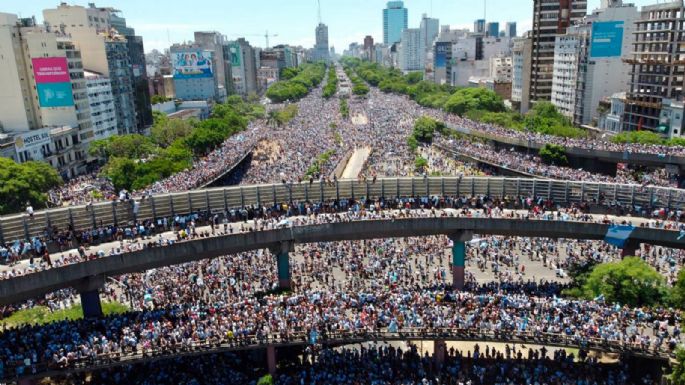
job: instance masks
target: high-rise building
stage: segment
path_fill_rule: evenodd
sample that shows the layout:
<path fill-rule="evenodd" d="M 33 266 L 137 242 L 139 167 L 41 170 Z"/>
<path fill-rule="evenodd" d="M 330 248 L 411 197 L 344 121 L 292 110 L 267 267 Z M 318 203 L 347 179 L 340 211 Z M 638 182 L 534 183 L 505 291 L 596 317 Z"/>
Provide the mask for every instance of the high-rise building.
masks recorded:
<path fill-rule="evenodd" d="M 486 28 L 486 35 L 490 37 L 499 37 L 499 22 L 488 22 Z"/>
<path fill-rule="evenodd" d="M 570 118 L 576 125 L 587 125 L 598 119 L 599 115 L 597 111 L 600 102 L 618 92 L 626 91 L 629 77 L 630 65 L 625 62 L 630 56 L 636 21 L 639 15 L 636 7 L 631 4 L 623 5 L 621 0 L 608 2 L 609 7 L 595 10 L 583 20 L 567 29 L 567 34 L 556 37 L 552 93 L 551 100 L 563 114 Z"/>
<path fill-rule="evenodd" d="M 474 21 L 474 29 L 472 33 L 485 35 L 486 33 L 486 20 L 484 19 L 478 19 Z"/>
<path fill-rule="evenodd" d="M 517 23 L 515 22 L 507 22 L 505 25 L 505 36 L 511 38 L 517 37 Z"/>
<path fill-rule="evenodd" d="M 200 45 L 196 44 L 175 44 L 170 49 L 173 68 L 173 75 L 176 98 L 186 101 L 197 100 L 221 100 L 222 96 L 219 93 L 219 87 L 216 60 L 216 53 L 206 49 Z"/>
<path fill-rule="evenodd" d="M 228 43 L 228 50 L 230 57 L 233 84 L 236 93 L 243 96 L 247 96 L 251 94 L 256 94 L 258 90 L 257 77 L 257 72 L 254 51 L 249 42 L 242 38 Z"/>
<path fill-rule="evenodd" d="M 16 15 L 0 13 L 0 64 L 3 69 L 0 74 L 0 128 L 14 143 L 14 159 L 20 162 L 35 160 L 45 161 L 57 169 L 63 177 L 70 178 L 86 170 L 85 150 L 81 143 L 94 137 L 81 53 L 63 31 L 36 24 L 34 18 L 18 19 Z"/>
<path fill-rule="evenodd" d="M 682 102 L 683 98 L 685 46 L 683 44 L 683 37 L 685 33 L 685 11 L 682 0 L 656 4 L 642 7 L 640 17 L 636 22 L 632 56 L 628 61 L 631 67 L 628 92 L 626 97 L 625 112 L 623 122 L 624 130 L 630 131 L 646 129 L 653 130 L 668 136 L 683 136 L 682 127 L 675 127 L 668 116 L 663 116 L 665 107 L 670 106 L 672 102 Z"/>
<path fill-rule="evenodd" d="M 513 65 L 512 74 L 512 93 L 511 100 L 515 109 L 521 113 L 526 113 L 530 105 L 530 83 L 532 44 L 532 40 L 529 36 L 513 39 L 512 60 Z"/>
<path fill-rule="evenodd" d="M 88 71 L 84 71 L 85 75 L 87 93 L 93 129 L 93 135 L 92 140 L 100 140 L 117 134 L 117 130 L 116 109 L 115 109 L 110 80 L 101 74 L 95 73 Z"/>
<path fill-rule="evenodd" d="M 554 48 L 556 35 L 565 34 L 567 28 L 584 17 L 587 10 L 587 0 L 534 0 L 533 11 L 532 50 L 530 97 L 532 102 L 540 100 L 551 100 L 554 58 Z"/>
<path fill-rule="evenodd" d="M 373 37 L 369 35 L 367 35 L 364 39 L 364 55 L 366 60 L 373 61 L 375 56 L 374 41 Z"/>
<path fill-rule="evenodd" d="M 130 39 L 116 29 L 116 25 L 128 32 L 134 31 L 125 26 L 125 20 L 117 15 L 118 11 L 112 8 L 97 7 L 92 3 L 87 7 L 75 6 L 62 3 L 56 8 L 43 10 L 45 23 L 61 30 L 69 35 L 76 46 L 81 52 L 84 67 L 93 72 L 100 73 L 110 79 L 117 113 L 118 133 L 122 134 L 142 132 L 151 119 L 151 113 L 149 105 L 149 90 L 147 84 L 142 40 L 134 37 Z M 112 15 L 115 15 L 115 24 L 112 23 Z M 136 92 L 140 92 L 141 97 L 136 97 Z"/>
<path fill-rule="evenodd" d="M 439 33 L 439 19 L 434 18 L 430 18 L 424 13 L 420 25 L 420 48 L 419 46 L 420 54 L 420 60 L 423 66 L 427 65 L 426 64 L 426 59 L 427 55 L 432 49 L 433 43 L 437 37 Z"/>
<path fill-rule="evenodd" d="M 405 72 L 423 70 L 425 65 L 421 62 L 420 43 L 420 29 L 410 28 L 402 31 L 402 35 L 400 49 L 400 69 Z"/>
<path fill-rule="evenodd" d="M 197 31 L 194 35 L 195 44 L 204 49 L 214 52 L 213 58 L 216 64 L 214 70 L 218 85 L 217 97 L 220 101 L 233 90 L 230 60 L 230 56 L 227 49 L 226 40 L 224 36 L 218 32 L 212 31 L 207 32 Z"/>
<path fill-rule="evenodd" d="M 319 23 L 315 30 L 316 38 L 316 44 L 314 50 L 315 61 L 329 61 L 329 49 L 328 28 L 325 24 Z"/>
<path fill-rule="evenodd" d="M 402 31 L 408 28 L 408 10 L 404 6 L 403 1 L 389 1 L 386 8 L 383 11 L 383 22 L 384 44 L 391 45 L 400 42 L 402 38 Z"/>

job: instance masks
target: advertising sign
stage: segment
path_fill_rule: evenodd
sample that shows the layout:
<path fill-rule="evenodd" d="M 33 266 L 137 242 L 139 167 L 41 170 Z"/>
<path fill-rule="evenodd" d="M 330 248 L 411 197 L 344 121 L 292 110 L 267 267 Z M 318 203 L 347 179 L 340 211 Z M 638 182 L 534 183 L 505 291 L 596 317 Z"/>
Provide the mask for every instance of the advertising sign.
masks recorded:
<path fill-rule="evenodd" d="M 68 70 L 67 59 L 63 57 L 53 57 L 51 58 L 33 58 L 32 61 L 33 68 L 36 84 L 55 83 L 62 83 L 71 81 Z"/>
<path fill-rule="evenodd" d="M 41 145 L 50 143 L 50 131 L 51 130 L 47 129 L 31 131 L 20 135 L 15 136 L 15 148 L 19 151 L 29 150 L 33 148 L 41 146 Z"/>
<path fill-rule="evenodd" d="M 592 28 L 591 57 L 594 58 L 620 57 L 622 53 L 622 47 L 624 28 L 624 21 L 609 21 L 607 22 L 594 22 Z"/>
<path fill-rule="evenodd" d="M 453 43 L 447 42 L 435 42 L 435 68 L 442 68 L 446 67 L 447 61 L 447 53 L 449 52 L 450 46 Z"/>
<path fill-rule="evenodd" d="M 42 108 L 65 107 L 70 107 L 74 105 L 71 81 L 68 68 L 67 59 L 63 57 L 52 57 L 48 58 L 32 58 L 33 71 L 40 105 Z"/>
<path fill-rule="evenodd" d="M 240 45 L 236 43 L 233 43 L 229 45 L 229 54 L 230 52 L 231 63 L 232 67 L 241 67 L 241 62 Z"/>
<path fill-rule="evenodd" d="M 173 53 L 174 72 L 173 79 L 211 78 L 213 76 L 212 59 L 212 51 L 187 51 L 185 52 L 181 52 Z"/>
<path fill-rule="evenodd" d="M 45 108 L 60 107 L 68 107 L 74 105 L 71 83 L 46 83 L 42 84 L 37 84 L 36 87 L 39 99 L 40 106 Z"/>

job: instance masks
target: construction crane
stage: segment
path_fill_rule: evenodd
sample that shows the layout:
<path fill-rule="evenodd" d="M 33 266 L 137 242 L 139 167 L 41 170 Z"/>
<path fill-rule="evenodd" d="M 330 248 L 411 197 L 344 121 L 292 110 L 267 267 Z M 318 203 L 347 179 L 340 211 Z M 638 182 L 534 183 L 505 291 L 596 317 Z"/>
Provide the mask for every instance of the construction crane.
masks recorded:
<path fill-rule="evenodd" d="M 269 38 L 272 37 L 276 37 L 280 36 L 278 34 L 274 34 L 270 35 L 268 31 L 269 30 L 267 30 L 264 35 L 266 43 L 266 49 L 270 48 L 269 47 Z"/>

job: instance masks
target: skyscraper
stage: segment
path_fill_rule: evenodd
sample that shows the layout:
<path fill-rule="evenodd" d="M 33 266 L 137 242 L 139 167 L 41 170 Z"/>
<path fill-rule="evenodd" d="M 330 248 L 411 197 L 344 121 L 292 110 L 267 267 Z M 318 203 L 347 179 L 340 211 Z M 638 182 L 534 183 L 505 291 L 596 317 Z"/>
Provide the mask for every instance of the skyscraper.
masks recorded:
<path fill-rule="evenodd" d="M 508 37 L 512 38 L 517 37 L 517 23 L 515 22 L 507 22 L 505 25 L 505 36 Z"/>
<path fill-rule="evenodd" d="M 314 55 L 315 61 L 321 61 L 319 60 L 328 61 L 329 59 L 329 47 L 328 32 L 328 28 L 324 23 L 319 23 L 315 30 L 316 36 L 316 40 L 315 51 Z"/>
<path fill-rule="evenodd" d="M 400 48 L 400 69 L 404 71 L 415 71 L 424 69 L 424 65 L 421 61 L 420 42 L 420 29 L 413 28 L 411 29 L 403 29 Z"/>
<path fill-rule="evenodd" d="M 486 32 L 486 23 L 485 19 L 478 19 L 474 21 L 474 30 L 473 32 L 477 34 L 485 34 Z"/>
<path fill-rule="evenodd" d="M 420 30 L 419 53 L 420 57 L 419 59 L 423 66 L 425 66 L 426 62 L 427 53 L 432 49 L 433 41 L 437 38 L 439 31 L 439 20 L 435 18 L 430 18 L 424 13 L 420 24 Z"/>
<path fill-rule="evenodd" d="M 499 22 L 491 22 L 487 23 L 487 29 L 486 27 L 487 36 L 492 37 L 499 37 Z"/>
<path fill-rule="evenodd" d="M 530 97 L 531 101 L 544 100 L 550 101 L 552 87 L 554 58 L 554 50 L 556 35 L 565 34 L 567 28 L 584 17 L 587 11 L 587 0 L 534 0 L 532 42 L 532 51 Z"/>
<path fill-rule="evenodd" d="M 383 10 L 383 24 L 384 44 L 391 45 L 402 40 L 402 30 L 407 29 L 408 27 L 408 10 L 404 6 L 403 1 L 389 1 L 387 4 L 387 8 Z"/>

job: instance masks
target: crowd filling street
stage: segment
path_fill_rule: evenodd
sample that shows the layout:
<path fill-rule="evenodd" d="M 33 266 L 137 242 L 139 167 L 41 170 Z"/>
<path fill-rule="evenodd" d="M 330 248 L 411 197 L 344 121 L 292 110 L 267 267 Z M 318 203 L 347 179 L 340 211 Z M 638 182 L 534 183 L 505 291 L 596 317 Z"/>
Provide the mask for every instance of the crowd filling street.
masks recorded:
<path fill-rule="evenodd" d="M 452 290 L 451 240 L 445 236 L 299 244 L 291 254 L 292 290 L 280 293 L 275 258 L 269 250 L 257 250 L 113 277 L 100 292 L 102 301 L 116 301 L 131 307 L 127 313 L 96 318 L 8 328 L 0 333 L 0 380 L 50 370 L 62 370 L 89 363 L 118 361 L 125 357 L 182 353 L 220 346 L 301 340 L 306 347 L 296 364 L 280 368 L 274 379 L 276 384 L 609 384 L 656 383 L 650 373 L 632 374 L 626 365 L 600 363 L 588 353 L 597 343 L 650 354 L 671 354 L 682 341 L 680 310 L 606 303 L 603 298 L 584 300 L 564 297 L 569 266 L 621 260 L 621 250 L 600 241 L 476 235 L 466 246 L 466 285 L 464 290 Z M 350 116 L 364 116 L 354 121 L 341 117 L 338 98 L 323 99 L 320 86 L 298 102 L 298 116 L 280 128 L 259 120 L 183 172 L 135 192 L 116 192 L 109 182 L 95 176 L 76 179 L 50 194 L 55 205 L 88 203 L 98 199 L 133 199 L 145 195 L 194 189 L 221 176 L 254 149 L 250 162 L 231 175 L 231 184 L 300 183 L 336 180 L 333 171 L 354 148 L 370 147 L 372 151 L 358 178 L 371 181 L 380 176 L 416 176 L 415 155 L 406 144 L 416 118 L 428 114 L 452 124 L 508 137 L 517 135 L 536 141 L 607 150 L 685 155 L 685 151 L 670 148 L 568 140 L 512 131 L 421 108 L 407 98 L 372 89 L 367 97 L 349 99 Z M 512 196 L 505 200 L 485 196 L 411 197 L 373 201 L 284 202 L 268 206 L 230 209 L 221 214 L 204 212 L 106 227 L 75 229 L 47 229 L 42 237 L 0 243 L 0 279 L 8 279 L 84 261 L 216 236 L 337 222 L 439 217 L 506 218 L 624 224 L 684 232 L 680 211 L 650 211 L 646 218 L 589 214 L 587 209 L 599 202 L 563 207 L 535 196 Z M 53 379 L 67 383 L 118 384 L 254 384 L 265 368 L 253 370 L 246 352 L 236 352 L 164 360 L 99 370 L 89 374 Z M 526 339 L 539 343 L 563 341 L 580 349 L 576 354 L 554 348 L 527 348 L 518 343 L 497 351 L 484 342 L 466 350 L 450 349 L 441 365 L 410 343 L 405 350 L 389 345 L 331 349 L 320 343 L 340 336 L 361 338 L 376 333 L 391 335 L 411 331 L 477 334 L 503 342 Z M 539 158 L 510 151 L 501 153 L 478 142 L 440 138 L 437 143 L 468 156 L 536 175 L 562 179 L 671 186 L 673 182 L 663 172 L 637 173 L 624 169 L 614 179 L 571 168 L 542 165 Z M 436 147 L 425 146 L 418 150 L 428 161 L 427 173 L 446 175 L 479 175 L 492 172 L 452 158 Z M 636 253 L 673 284 L 683 264 L 683 251 L 643 244 Z M 79 304 L 79 295 L 74 289 L 63 289 L 41 298 L 4 307 L 2 317 L 40 305 L 55 311 Z"/>

